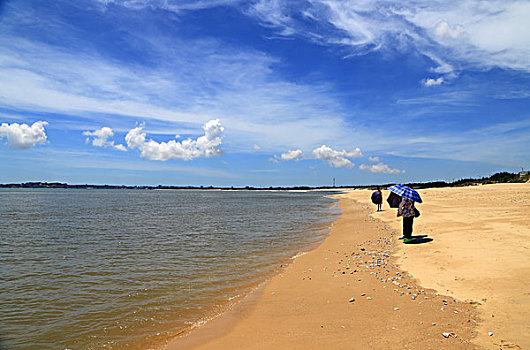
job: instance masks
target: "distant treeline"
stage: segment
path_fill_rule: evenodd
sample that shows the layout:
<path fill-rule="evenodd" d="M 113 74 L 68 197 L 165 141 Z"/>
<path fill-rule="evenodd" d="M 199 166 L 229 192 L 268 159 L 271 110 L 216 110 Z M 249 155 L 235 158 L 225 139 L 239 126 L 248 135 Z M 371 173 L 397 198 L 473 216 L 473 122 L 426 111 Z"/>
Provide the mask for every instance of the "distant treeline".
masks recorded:
<path fill-rule="evenodd" d="M 498 172 L 488 177 L 476 178 L 465 178 L 450 182 L 441 181 L 417 183 L 408 183 L 404 185 L 417 189 L 435 188 L 442 187 L 456 187 L 501 183 L 523 183 L 530 180 L 530 172 L 513 173 L 507 172 Z M 384 188 L 395 184 L 387 184 L 378 186 Z M 370 188 L 374 188 L 377 186 L 370 186 Z"/>
<path fill-rule="evenodd" d="M 452 183 L 453 186 L 464 186 L 478 184 L 508 183 L 518 183 L 527 182 L 530 178 L 530 172 L 513 173 L 505 172 L 499 172 L 494 174 L 489 177 L 485 177 L 478 179 L 464 179 L 458 180 Z"/>
<path fill-rule="evenodd" d="M 160 190 L 301 190 L 320 189 L 326 187 L 293 186 L 295 187 L 254 187 L 250 186 L 240 187 L 232 187 L 196 186 L 176 186 L 160 185 L 156 186 L 142 185 L 137 186 L 123 185 L 102 185 L 80 184 L 73 185 L 60 182 L 26 182 L 24 183 L 0 184 L 0 188 L 39 188 L 62 189 L 115 189 Z"/>
<path fill-rule="evenodd" d="M 365 185 L 361 186 L 353 185 L 335 186 L 337 187 L 321 186 L 316 187 L 308 186 L 280 187 L 254 187 L 250 186 L 240 187 L 189 186 L 166 186 L 162 185 L 154 186 L 137 186 L 115 185 L 91 185 L 87 184 L 77 185 L 71 185 L 66 183 L 56 182 L 25 182 L 27 183 L 5 184 L 0 184 L 0 188 L 44 188 L 67 189 L 120 189 L 153 190 L 279 190 L 315 190 L 320 189 L 337 190 L 351 188 L 357 188 L 361 189 L 366 188 L 373 189 L 377 187 L 386 188 L 396 184 L 392 183 L 381 185 Z M 530 172 L 513 173 L 507 172 L 498 172 L 488 177 L 460 179 L 452 182 L 438 181 L 431 182 L 411 183 L 404 184 L 415 189 L 421 189 L 443 187 L 452 187 L 502 183 L 522 183 L 530 180 Z"/>

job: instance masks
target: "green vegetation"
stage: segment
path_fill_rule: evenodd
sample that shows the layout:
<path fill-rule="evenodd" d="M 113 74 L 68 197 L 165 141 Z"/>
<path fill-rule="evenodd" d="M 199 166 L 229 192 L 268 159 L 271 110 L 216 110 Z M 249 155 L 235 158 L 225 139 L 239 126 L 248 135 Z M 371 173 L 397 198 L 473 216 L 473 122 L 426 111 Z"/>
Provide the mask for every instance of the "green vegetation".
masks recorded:
<path fill-rule="evenodd" d="M 498 172 L 488 177 L 476 178 L 466 178 L 457 180 L 452 182 L 438 181 L 433 182 L 411 183 L 403 184 L 415 189 L 437 188 L 442 187 L 455 187 L 470 186 L 490 184 L 501 183 L 523 183 L 530 180 L 530 172 L 513 173 L 507 172 Z M 377 187 L 373 185 L 371 186 L 356 186 L 358 187 L 374 189 Z M 389 184 L 381 185 L 382 188 L 387 188 L 395 184 Z"/>
<path fill-rule="evenodd" d="M 499 172 L 487 177 L 483 177 L 479 179 L 471 178 L 458 180 L 448 185 L 453 186 L 465 186 L 482 184 L 505 183 L 522 183 L 527 182 L 530 178 L 530 173 L 517 173 L 503 172 Z"/>

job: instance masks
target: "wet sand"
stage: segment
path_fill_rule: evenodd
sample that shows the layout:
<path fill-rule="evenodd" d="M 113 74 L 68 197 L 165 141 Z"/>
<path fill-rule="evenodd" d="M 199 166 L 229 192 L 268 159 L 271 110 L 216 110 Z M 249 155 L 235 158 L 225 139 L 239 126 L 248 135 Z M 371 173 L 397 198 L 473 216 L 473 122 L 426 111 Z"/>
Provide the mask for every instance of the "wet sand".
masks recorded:
<path fill-rule="evenodd" d="M 472 343 L 479 329 L 478 305 L 457 300 L 444 294 L 445 288 L 439 292 L 419 285 L 417 280 L 396 265 L 411 261 L 408 257 L 418 249 L 429 249 L 439 241 L 413 246 L 405 246 L 397 239 L 401 232 L 392 227 L 400 223 L 393 216 L 390 225 L 371 216 L 374 209 L 372 205 L 363 204 L 354 199 L 369 199 L 369 192 L 354 191 L 339 196 L 343 214 L 333 225 L 330 236 L 317 248 L 299 257 L 263 285 L 259 290 L 243 300 L 230 311 L 187 335 L 174 340 L 167 346 L 167 350 L 180 349 L 363 349 L 369 348 L 384 349 L 474 349 L 479 347 Z M 380 214 L 381 218 L 391 213 L 388 209 Z"/>

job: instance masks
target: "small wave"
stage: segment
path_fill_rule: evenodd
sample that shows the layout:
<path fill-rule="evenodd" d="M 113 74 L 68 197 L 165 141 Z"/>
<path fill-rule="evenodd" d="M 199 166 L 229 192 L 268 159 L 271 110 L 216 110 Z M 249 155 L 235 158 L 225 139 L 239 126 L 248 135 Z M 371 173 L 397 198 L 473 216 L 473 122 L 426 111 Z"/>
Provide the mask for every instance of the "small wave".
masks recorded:
<path fill-rule="evenodd" d="M 306 252 L 300 252 L 298 253 L 291 258 L 293 260 L 298 258 L 308 253 Z"/>

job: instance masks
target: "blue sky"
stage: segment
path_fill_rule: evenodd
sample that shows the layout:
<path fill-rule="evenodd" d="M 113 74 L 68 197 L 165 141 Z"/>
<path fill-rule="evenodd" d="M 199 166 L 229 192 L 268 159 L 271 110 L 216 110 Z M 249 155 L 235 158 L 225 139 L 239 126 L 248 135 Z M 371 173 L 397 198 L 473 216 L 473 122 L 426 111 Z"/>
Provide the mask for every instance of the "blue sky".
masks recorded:
<path fill-rule="evenodd" d="M 226 186 L 329 185 L 335 176 L 338 185 L 443 180 L 487 175 L 500 170 L 516 171 L 530 167 L 530 11 L 529 1 L 428 1 L 269 0 L 253 1 L 217 0 L 174 1 L 170 0 L 126 0 L 36 1 L 0 1 L 0 182 L 59 181 L 74 183 L 209 185 Z"/>

